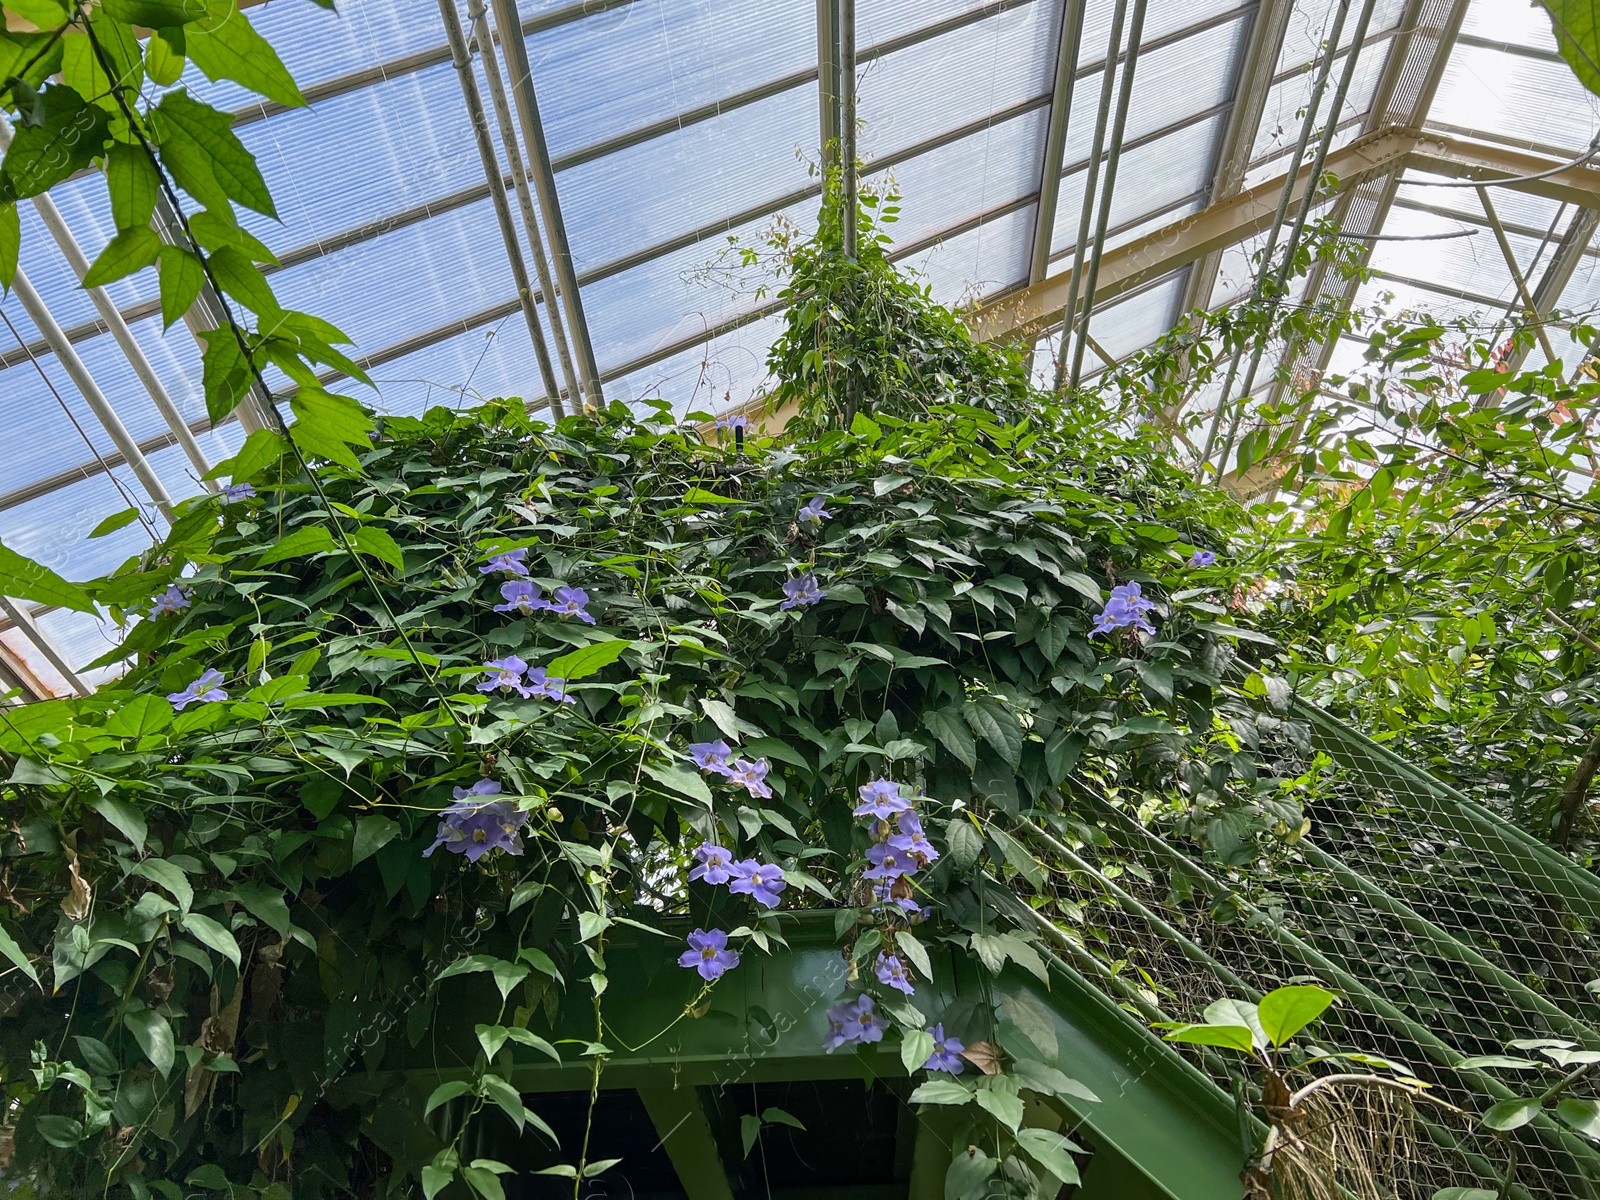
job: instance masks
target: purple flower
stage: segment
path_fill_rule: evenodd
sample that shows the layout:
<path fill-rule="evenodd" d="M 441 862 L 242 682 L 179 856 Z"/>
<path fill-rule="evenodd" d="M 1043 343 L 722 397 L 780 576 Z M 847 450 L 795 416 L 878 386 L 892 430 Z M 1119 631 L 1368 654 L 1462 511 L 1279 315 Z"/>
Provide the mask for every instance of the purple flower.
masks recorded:
<path fill-rule="evenodd" d="M 678 959 L 680 966 L 697 970 L 703 979 L 709 982 L 718 979 L 721 975 L 737 966 L 740 960 L 739 952 L 727 949 L 728 935 L 722 930 L 707 930 L 697 929 L 687 937 L 688 948 Z"/>
<path fill-rule="evenodd" d="M 869 848 L 866 856 L 871 866 L 864 874 L 865 879 L 893 879 L 898 876 L 914 874 L 918 867 L 910 854 L 895 848 L 892 838 L 890 842 L 876 844 Z"/>
<path fill-rule="evenodd" d="M 487 564 L 480 567 L 480 572 L 487 575 L 502 572 L 513 576 L 526 577 L 528 572 L 525 562 L 527 548 L 518 548 L 492 557 Z"/>
<path fill-rule="evenodd" d="M 762 864 L 752 860 L 742 860 L 732 866 L 732 877 L 728 885 L 730 893 L 751 895 L 757 903 L 766 908 L 775 908 L 780 902 L 780 893 L 786 886 L 782 870 L 775 865 Z"/>
<path fill-rule="evenodd" d="M 168 694 L 167 698 L 173 705 L 176 710 L 181 711 L 191 702 L 209 703 L 228 700 L 228 693 L 217 685 L 222 683 L 225 677 L 220 670 L 212 668 L 207 670 L 181 691 Z"/>
<path fill-rule="evenodd" d="M 932 1055 L 923 1065 L 923 1069 L 958 1074 L 964 1071 L 964 1063 L 960 1056 L 965 1047 L 963 1043 L 952 1036 L 946 1036 L 941 1023 L 934 1025 L 930 1031 L 934 1039 L 934 1049 Z"/>
<path fill-rule="evenodd" d="M 247 482 L 239 482 L 226 487 L 220 494 L 221 503 L 231 503 L 250 498 L 254 498 L 257 494 L 252 485 Z"/>
<path fill-rule="evenodd" d="M 688 873 L 691 880 L 703 880 L 709 884 L 718 885 L 727 883 L 734 878 L 732 853 L 724 847 L 711 843 L 704 843 L 694 851 L 699 864 Z"/>
<path fill-rule="evenodd" d="M 780 603 L 780 610 L 788 610 L 804 605 L 813 605 L 820 602 L 827 595 L 819 586 L 815 574 L 809 572 L 799 577 L 786 581 L 783 585 L 782 589 L 786 599 Z"/>
<path fill-rule="evenodd" d="M 457 787 L 453 789 L 453 799 L 458 801 L 500 794 L 503 786 L 497 781 L 486 779 L 482 779 L 468 788 Z"/>
<path fill-rule="evenodd" d="M 715 424 L 718 430 L 744 430 L 748 428 L 749 422 L 747 416 L 742 413 L 736 413 L 718 419 Z"/>
<path fill-rule="evenodd" d="M 491 672 L 488 678 L 478 684 L 476 689 L 482 692 L 492 692 L 497 690 L 508 693 L 514 691 L 519 693 L 525 698 L 530 698 L 533 693 L 522 681 L 522 675 L 527 669 L 527 664 L 519 656 L 509 655 L 503 659 L 487 661 L 483 666 L 484 670 Z"/>
<path fill-rule="evenodd" d="M 939 853 L 919 829 L 915 834 L 902 832 L 889 838 L 887 844 L 896 853 L 908 857 L 922 866 L 926 866 L 938 859 Z"/>
<path fill-rule="evenodd" d="M 827 1053 L 849 1043 L 869 1043 L 881 1041 L 887 1023 L 873 1013 L 874 1001 L 870 995 L 863 994 L 852 1001 L 843 1001 L 828 1010 L 829 1034 L 825 1044 Z"/>
<path fill-rule="evenodd" d="M 800 508 L 797 519 L 819 527 L 823 520 L 831 518 L 832 514 L 824 508 L 825 498 L 821 496 L 816 496 Z"/>
<path fill-rule="evenodd" d="M 548 699 L 567 704 L 576 704 L 576 699 L 567 693 L 567 680 L 548 676 L 546 668 L 530 668 L 527 672 L 528 687 L 524 694 L 531 698 Z"/>
<path fill-rule="evenodd" d="M 1190 565 L 1196 567 L 1208 567 L 1214 564 L 1217 558 L 1216 554 L 1211 550 L 1196 549 L 1193 554 L 1190 561 Z"/>
<path fill-rule="evenodd" d="M 1154 635 L 1155 631 L 1145 615 L 1154 608 L 1154 602 L 1142 597 L 1140 586 L 1136 581 L 1112 589 L 1111 595 L 1091 632 L 1095 634 L 1107 633 L 1116 628 L 1132 627 L 1141 632 Z"/>
<path fill-rule="evenodd" d="M 732 784 L 745 786 L 751 796 L 764 799 L 771 798 L 773 794 L 772 789 L 764 781 L 769 771 L 769 763 L 764 757 L 754 761 L 742 758 L 734 761 L 726 772 Z"/>
<path fill-rule="evenodd" d="M 909 808 L 896 816 L 896 823 L 900 833 L 915 837 L 923 835 L 924 831 L 918 812 Z"/>
<path fill-rule="evenodd" d="M 541 590 L 538 585 L 526 580 L 513 579 L 502 584 L 500 591 L 505 603 L 494 606 L 494 612 L 520 612 L 526 614 L 551 607 L 549 602 L 542 599 Z"/>
<path fill-rule="evenodd" d="M 170 584 L 164 593 L 156 597 L 148 613 L 148 618 L 153 619 L 168 613 L 177 613 L 192 606 L 189 593 L 176 584 Z"/>
<path fill-rule="evenodd" d="M 728 744 L 720 739 L 712 742 L 691 744 L 688 748 L 691 759 L 700 770 L 730 776 L 731 770 L 727 762 L 732 752 Z"/>
<path fill-rule="evenodd" d="M 471 789 L 456 789 L 457 800 L 442 812 L 435 842 L 422 855 L 428 858 L 441 844 L 452 852 L 464 855 L 469 861 L 476 862 L 491 850 L 500 849 L 515 856 L 524 853 L 519 831 L 529 816 L 509 801 L 489 801 L 461 795 Z"/>
<path fill-rule="evenodd" d="M 585 607 L 588 602 L 588 594 L 581 588 L 557 587 L 552 595 L 552 600 L 543 606 L 549 610 L 563 616 L 575 616 L 585 623 L 592 625 L 596 624 L 595 618 L 587 612 Z"/>
<path fill-rule="evenodd" d="M 885 779 L 877 779 L 859 789 L 860 803 L 854 810 L 853 816 L 862 817 L 872 817 L 882 820 L 887 820 L 896 814 L 905 813 L 910 807 L 910 801 L 901 795 L 899 783 Z"/>
<path fill-rule="evenodd" d="M 914 995 L 914 987 L 905 966 L 897 956 L 884 952 L 879 955 L 875 968 L 876 976 L 882 984 L 896 989 L 907 995 Z"/>

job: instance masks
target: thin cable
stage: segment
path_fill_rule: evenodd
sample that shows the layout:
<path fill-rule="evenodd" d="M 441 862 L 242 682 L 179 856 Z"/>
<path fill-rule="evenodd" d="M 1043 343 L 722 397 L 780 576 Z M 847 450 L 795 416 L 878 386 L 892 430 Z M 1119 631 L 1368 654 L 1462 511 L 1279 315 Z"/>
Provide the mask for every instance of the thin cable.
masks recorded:
<path fill-rule="evenodd" d="M 100 466 L 103 472 L 137 514 L 137 518 L 146 529 L 154 544 L 160 544 L 160 536 L 144 513 L 143 508 L 122 482 L 116 476 L 112 467 L 100 453 L 47 374 L 31 349 L 24 341 L 7 313 L 0 307 L 0 316 L 37 371 L 44 383 Z M 83 478 L 92 478 L 86 471 Z"/>

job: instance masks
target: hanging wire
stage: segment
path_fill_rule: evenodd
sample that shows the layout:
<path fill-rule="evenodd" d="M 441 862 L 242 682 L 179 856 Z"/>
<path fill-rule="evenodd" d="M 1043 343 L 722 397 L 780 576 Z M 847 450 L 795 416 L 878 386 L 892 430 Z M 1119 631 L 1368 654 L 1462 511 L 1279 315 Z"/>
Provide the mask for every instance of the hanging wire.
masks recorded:
<path fill-rule="evenodd" d="M 4 309 L 0 307 L 0 316 L 54 398 L 105 474 L 135 513 L 154 544 L 159 544 L 161 539 L 145 512 L 143 507 L 118 477 L 111 466 L 98 450 L 45 371 L 32 350 L 27 344 Z M 85 469 L 83 478 L 90 478 L 89 472 Z"/>

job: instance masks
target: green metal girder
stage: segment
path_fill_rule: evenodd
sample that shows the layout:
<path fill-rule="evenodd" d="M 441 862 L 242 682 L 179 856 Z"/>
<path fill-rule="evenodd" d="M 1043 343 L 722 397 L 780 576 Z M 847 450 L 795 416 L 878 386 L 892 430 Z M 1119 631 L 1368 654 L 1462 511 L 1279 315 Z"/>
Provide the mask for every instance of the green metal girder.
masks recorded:
<path fill-rule="evenodd" d="M 658 1125 L 693 1117 L 689 1100 L 695 1088 L 769 1081 L 904 1077 L 896 1043 L 829 1055 L 823 1051 L 828 1008 L 849 990 L 845 964 L 834 941 L 832 913 L 798 914 L 786 932 L 790 945 L 768 955 L 749 949 L 739 967 L 718 981 L 706 1004 L 690 1012 L 700 986 L 698 977 L 676 965 L 679 943 L 644 937 L 617 940 L 605 952 L 609 984 L 600 1004 L 608 1047 L 600 1086 L 637 1088 Z M 1054 1016 L 1061 1069 L 1093 1090 L 1100 1102 L 1071 1100 L 1059 1106 L 1065 1129 L 1107 1160 L 1099 1172 L 1120 1181 L 1110 1190 L 1084 1190 L 1086 1200 L 1113 1200 L 1124 1195 L 1155 1200 L 1237 1200 L 1242 1157 L 1231 1098 L 1062 960 L 1049 957 L 1049 986 L 1012 967 L 994 978 L 969 956 L 945 950 L 934 955 L 935 980 L 919 984 L 915 1002 L 933 1019 L 964 997 L 1030 994 Z M 469 1077 L 477 1051 L 472 1025 L 494 1019 L 501 1002 L 487 976 L 463 976 L 443 984 L 436 1034 L 401 1074 L 419 1100 L 444 1081 Z M 513 1043 L 496 1068 L 522 1093 L 589 1090 L 593 1067 L 576 1044 L 596 1041 L 595 1009 L 574 990 L 551 1028 L 530 1027 L 560 1045 L 566 1062 L 558 1064 Z M 938 1142 L 942 1112 L 919 1130 L 911 1193 L 914 1200 L 937 1200 L 949 1149 Z M 353 1094 L 390 1086 L 397 1073 L 385 1071 L 351 1078 L 340 1086 Z M 711 1162 L 703 1162 L 695 1180 L 694 1200 L 720 1200 Z M 710 1153 L 687 1145 L 700 1139 L 692 1131 L 681 1148 L 691 1156 Z M 1142 1181 L 1136 1190 L 1120 1190 L 1133 1175 Z"/>

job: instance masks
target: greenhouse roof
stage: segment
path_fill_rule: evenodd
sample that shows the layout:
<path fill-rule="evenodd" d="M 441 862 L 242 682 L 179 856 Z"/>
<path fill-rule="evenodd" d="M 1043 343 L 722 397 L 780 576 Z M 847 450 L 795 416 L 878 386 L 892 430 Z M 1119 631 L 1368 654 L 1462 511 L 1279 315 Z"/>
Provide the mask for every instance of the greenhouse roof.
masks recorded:
<path fill-rule="evenodd" d="M 778 217 L 810 229 L 821 197 L 816 162 L 832 127 L 826 84 L 841 44 L 822 0 L 522 0 L 520 18 L 565 229 L 549 229 L 558 265 L 566 252 L 580 288 L 578 372 L 591 360 L 609 400 L 661 395 L 681 411 L 737 405 L 759 390 L 780 316 L 769 282 L 731 251 L 755 244 Z M 346 329 L 377 390 L 356 392 L 387 412 L 410 412 L 470 395 L 544 396 L 542 377 L 441 12 L 435 0 L 358 0 L 336 16 L 279 0 L 251 11 L 311 103 L 283 110 L 191 73 L 187 86 L 237 113 L 238 132 L 258 158 L 282 219 L 244 218 L 282 263 L 270 275 L 280 299 Z M 1543 10 L 1507 0 L 1374 0 L 1358 47 L 1359 3 L 1346 12 L 1332 75 L 1356 54 L 1328 166 L 1350 182 L 1334 203 L 1347 233 L 1366 236 L 1375 275 L 1358 290 L 1314 271 L 1308 285 L 1365 304 L 1384 294 L 1443 315 L 1590 310 L 1600 298 L 1594 245 L 1600 173 L 1580 165 L 1517 188 L 1438 186 L 1541 172 L 1581 156 L 1596 131 L 1596 104 L 1559 57 Z M 895 251 L 945 301 L 1002 301 L 977 321 L 982 335 L 1051 339 L 1075 251 L 1115 4 L 1110 0 L 846 0 L 854 10 L 860 153 L 868 181 L 892 180 L 903 198 Z M 1250 288 L 1252 256 L 1292 150 L 1321 52 L 1341 11 L 1332 0 L 1161 0 L 1146 7 L 1122 137 L 1106 142 L 1119 164 L 1107 219 L 1102 285 L 1090 329 L 1095 353 L 1112 362 L 1154 341 L 1187 309 L 1228 304 Z M 0 488 L 0 540 L 73 578 L 108 570 L 150 541 L 139 522 L 90 541 L 104 515 L 150 499 L 89 409 L 85 389 L 103 392 L 172 498 L 196 493 L 201 469 L 238 448 L 240 424 L 207 422 L 197 342 L 178 324 L 162 336 L 154 270 L 121 279 L 107 290 L 153 370 L 142 380 L 39 215 L 24 205 L 22 269 L 85 368 L 75 380 L 15 292 L 6 298 L 0 373 L 13 447 Z M 0 675 L 35 692 L 69 691 L 111 635 L 92 618 L 6 602 Z M 77 178 L 49 193 L 68 230 L 91 260 L 115 230 L 99 180 Z M 195 440 L 187 454 L 151 395 L 163 389 Z M 504 153 L 480 56 L 473 73 L 491 139 Z M 1306 366 L 1339 365 L 1341 346 L 1311 353 Z M 1077 59 L 1070 55 L 1073 14 L 1082 15 Z"/>

